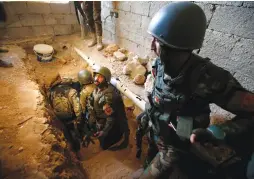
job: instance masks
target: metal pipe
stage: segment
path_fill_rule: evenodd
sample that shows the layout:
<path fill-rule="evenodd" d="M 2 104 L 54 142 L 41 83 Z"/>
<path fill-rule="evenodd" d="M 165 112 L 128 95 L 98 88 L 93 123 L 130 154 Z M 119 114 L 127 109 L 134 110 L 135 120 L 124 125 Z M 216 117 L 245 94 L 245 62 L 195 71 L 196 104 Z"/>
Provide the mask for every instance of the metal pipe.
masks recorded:
<path fill-rule="evenodd" d="M 139 96 L 130 91 L 119 79 L 113 77 L 110 83 L 114 86 L 122 93 L 131 100 L 136 105 L 143 111 L 145 111 L 145 100 L 144 100 Z M 95 62 L 94 63 L 90 57 L 89 57 L 83 52 L 79 49 L 75 47 L 74 48 L 74 49 L 77 53 L 79 55 L 91 66 L 93 70 L 99 67 Z"/>

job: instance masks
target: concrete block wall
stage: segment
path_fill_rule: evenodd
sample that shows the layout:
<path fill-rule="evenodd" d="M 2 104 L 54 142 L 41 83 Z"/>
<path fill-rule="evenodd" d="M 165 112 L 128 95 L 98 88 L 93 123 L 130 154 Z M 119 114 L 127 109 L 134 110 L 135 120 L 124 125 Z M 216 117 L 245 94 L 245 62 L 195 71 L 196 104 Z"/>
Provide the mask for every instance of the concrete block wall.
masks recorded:
<path fill-rule="evenodd" d="M 198 55 L 211 58 L 212 62 L 228 70 L 239 80 L 242 85 L 253 92 L 254 92 L 254 2 L 232 1 L 226 1 L 222 2 L 216 1 L 208 1 L 204 2 L 194 2 L 197 4 L 204 10 L 207 18 L 207 30 L 203 46 Z M 126 1 L 115 2 L 107 1 L 102 1 L 102 7 L 103 35 L 105 39 L 117 43 L 121 46 L 126 48 L 140 55 L 146 55 L 151 53 L 150 50 L 151 36 L 146 31 L 150 21 L 154 14 L 162 7 L 168 3 L 172 3 L 167 1 L 153 1 L 155 2 L 145 1 L 136 2 Z M 108 17 L 105 22 L 105 17 L 109 16 L 110 10 L 116 10 L 119 14 L 119 19 Z"/>
<path fill-rule="evenodd" d="M 19 2 L 4 2 L 4 6 L 7 14 L 7 23 L 0 23 L 0 39 L 16 39 L 30 37 L 43 36 L 66 35 L 74 33 L 80 30 L 78 22 L 76 16 L 73 2 L 65 3 L 58 3 L 36 2 L 30 2 L 23 1 Z"/>

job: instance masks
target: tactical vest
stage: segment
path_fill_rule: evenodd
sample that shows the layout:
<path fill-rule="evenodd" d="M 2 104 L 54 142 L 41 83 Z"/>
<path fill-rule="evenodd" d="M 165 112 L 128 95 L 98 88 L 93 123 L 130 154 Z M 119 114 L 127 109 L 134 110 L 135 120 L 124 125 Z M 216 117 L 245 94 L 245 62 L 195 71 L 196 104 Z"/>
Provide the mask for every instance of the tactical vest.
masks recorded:
<path fill-rule="evenodd" d="M 62 120 L 71 120 L 74 116 L 75 118 L 75 112 L 74 114 L 73 108 L 69 99 L 69 93 L 71 89 L 74 89 L 69 85 L 57 85 L 53 87 L 52 87 L 50 91 L 50 100 L 55 113 L 58 118 Z"/>
<path fill-rule="evenodd" d="M 123 101 L 120 93 L 115 87 L 110 84 L 107 89 L 106 89 L 102 91 L 98 91 L 98 89 L 95 89 L 93 93 L 93 106 L 96 118 L 98 123 L 105 125 L 107 117 L 108 117 L 105 113 L 103 109 L 103 104 L 104 106 L 106 102 L 105 95 L 107 95 L 109 92 L 110 94 L 108 95 L 112 95 L 112 102 L 111 102 L 114 113 L 113 114 L 111 117 L 115 117 L 117 119 L 116 123 L 119 120 L 127 120 L 124 107 Z"/>
<path fill-rule="evenodd" d="M 197 127 L 199 123 L 209 124 L 209 117 L 210 111 L 209 104 L 209 100 L 200 97 L 195 95 L 195 89 L 198 83 L 198 79 L 203 73 L 208 62 L 200 57 L 193 55 L 192 54 L 189 60 L 180 74 L 176 77 L 172 78 L 164 73 L 164 67 L 161 62 L 160 59 L 156 59 L 155 66 L 154 66 L 156 73 L 155 82 L 153 90 L 151 96 L 152 109 L 150 109 L 152 118 L 153 128 L 156 134 L 159 135 L 161 132 L 162 128 L 168 127 L 167 124 L 170 121 L 176 121 L 179 116 L 184 116 L 191 117 L 194 121 L 194 128 Z"/>

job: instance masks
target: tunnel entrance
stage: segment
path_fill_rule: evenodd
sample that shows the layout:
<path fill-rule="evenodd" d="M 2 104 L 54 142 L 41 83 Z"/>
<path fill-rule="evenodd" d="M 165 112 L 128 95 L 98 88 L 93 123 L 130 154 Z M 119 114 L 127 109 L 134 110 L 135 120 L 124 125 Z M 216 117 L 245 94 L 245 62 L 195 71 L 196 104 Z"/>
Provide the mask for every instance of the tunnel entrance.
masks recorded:
<path fill-rule="evenodd" d="M 128 116 L 128 120 L 130 129 L 131 130 L 130 143 L 129 147 L 125 149 L 117 151 L 102 151 L 99 146 L 97 141 L 89 146 L 88 148 L 82 148 L 81 150 L 84 157 L 82 161 L 78 161 L 76 157 L 70 148 L 70 145 L 66 141 L 62 132 L 60 122 L 56 120 L 48 102 L 46 96 L 46 91 L 49 87 L 50 83 L 55 80 L 58 74 L 62 77 L 70 77 L 75 79 L 79 70 L 86 68 L 89 68 L 85 62 L 79 57 L 73 49 L 73 45 L 70 39 L 67 40 L 63 37 L 52 40 L 49 44 L 53 46 L 56 51 L 56 55 L 52 61 L 45 63 L 37 61 L 36 57 L 32 49 L 34 44 L 31 44 L 24 47 L 26 55 L 23 59 L 25 71 L 31 81 L 35 82 L 38 87 L 36 90 L 40 94 L 41 100 L 35 105 L 43 111 L 43 117 L 45 118 L 47 126 L 41 135 L 41 140 L 44 144 L 50 144 L 42 150 L 41 154 L 47 155 L 48 160 L 42 161 L 44 163 L 39 166 L 38 170 L 47 174 L 46 176 L 50 178 L 93 178 L 91 179 L 102 178 L 108 179 L 115 178 L 127 178 L 133 172 L 141 167 L 141 162 L 135 158 L 136 153 L 135 140 L 135 131 L 136 127 L 135 116 Z"/>

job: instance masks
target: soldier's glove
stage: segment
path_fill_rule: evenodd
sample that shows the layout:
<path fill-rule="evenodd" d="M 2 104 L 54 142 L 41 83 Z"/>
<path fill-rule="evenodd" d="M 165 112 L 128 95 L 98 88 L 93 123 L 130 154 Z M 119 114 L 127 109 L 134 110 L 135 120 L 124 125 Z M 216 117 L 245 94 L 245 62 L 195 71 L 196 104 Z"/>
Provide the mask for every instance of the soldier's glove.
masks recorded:
<path fill-rule="evenodd" d="M 193 131 L 190 137 L 190 142 L 193 143 L 197 142 L 204 143 L 210 141 L 211 141 L 211 142 L 216 140 L 212 133 L 212 132 L 209 131 L 209 130 L 201 128 L 200 128 L 193 130 Z"/>
<path fill-rule="evenodd" d="M 88 147 L 90 143 L 95 144 L 94 140 L 90 137 L 92 137 L 92 132 L 89 132 L 85 137 L 82 143 L 82 146 L 87 147 Z"/>

